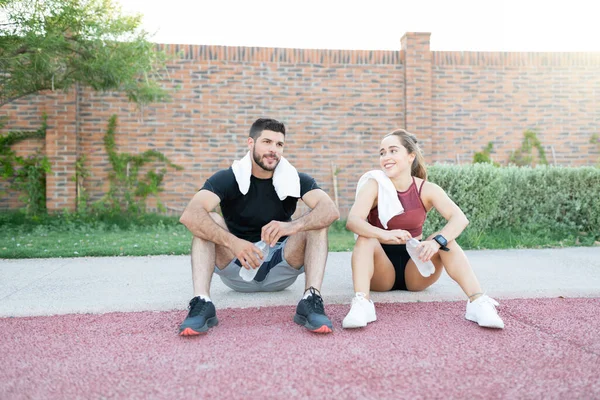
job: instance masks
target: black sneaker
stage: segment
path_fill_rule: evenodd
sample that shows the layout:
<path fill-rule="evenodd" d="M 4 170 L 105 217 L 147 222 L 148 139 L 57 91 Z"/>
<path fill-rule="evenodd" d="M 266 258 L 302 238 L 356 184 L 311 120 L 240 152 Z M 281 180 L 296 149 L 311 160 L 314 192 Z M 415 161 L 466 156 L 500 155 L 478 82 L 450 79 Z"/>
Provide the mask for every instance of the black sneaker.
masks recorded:
<path fill-rule="evenodd" d="M 194 297 L 189 304 L 189 314 L 180 326 L 179 333 L 180 336 L 194 336 L 208 331 L 208 329 L 218 324 L 218 320 L 216 316 L 216 311 L 213 303 L 204 300 L 199 297 Z"/>
<path fill-rule="evenodd" d="M 312 287 L 309 287 L 310 294 L 306 299 L 302 299 L 298 304 L 294 318 L 294 322 L 305 327 L 309 330 L 316 333 L 332 333 L 332 323 L 326 315 L 324 311 L 323 299 L 318 291 Z"/>

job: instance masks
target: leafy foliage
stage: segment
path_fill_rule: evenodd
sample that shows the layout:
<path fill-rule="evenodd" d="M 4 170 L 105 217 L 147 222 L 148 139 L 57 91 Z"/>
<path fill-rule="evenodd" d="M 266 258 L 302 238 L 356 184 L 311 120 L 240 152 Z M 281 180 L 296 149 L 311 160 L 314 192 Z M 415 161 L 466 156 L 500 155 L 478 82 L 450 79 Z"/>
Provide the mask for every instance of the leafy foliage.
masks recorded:
<path fill-rule="evenodd" d="M 545 155 L 545 151 L 535 131 L 529 130 L 524 132 L 524 139 L 521 148 L 512 152 L 509 158 L 509 162 L 517 166 L 534 166 L 535 162 L 533 154 L 533 148 L 537 149 L 538 153 L 538 159 L 537 164 L 547 165 L 548 163 Z"/>
<path fill-rule="evenodd" d="M 535 231 L 540 230 L 582 232 L 597 240 L 600 238 L 600 195 L 600 169 L 592 167 L 580 167 L 576 168 L 540 166 L 533 168 L 516 166 L 496 168 L 488 164 L 476 164 L 467 166 L 437 165 L 431 166 L 428 170 L 430 180 L 446 190 L 451 199 L 460 207 L 470 221 L 470 225 L 464 233 L 469 241 L 476 244 L 478 239 L 485 231 L 503 229 L 519 231 Z M 446 221 L 436 212 L 430 212 L 425 227 L 426 232 L 431 232 L 441 229 Z"/>
<path fill-rule="evenodd" d="M 164 212 L 164 208 L 157 195 L 163 190 L 160 186 L 167 171 L 166 166 L 159 170 L 149 169 L 143 179 L 139 177 L 140 171 L 146 164 L 159 162 L 177 170 L 183 170 L 181 166 L 173 164 L 164 154 L 154 150 L 149 150 L 137 155 L 126 153 L 118 153 L 115 138 L 117 123 L 117 118 L 115 114 L 110 118 L 104 142 L 113 170 L 109 174 L 110 187 L 109 191 L 100 202 L 100 206 L 103 206 L 112 212 L 119 212 L 123 210 L 135 213 L 145 212 L 146 206 L 146 199 L 150 196 L 156 196 L 159 209 Z"/>
<path fill-rule="evenodd" d="M 75 164 L 75 175 L 71 179 L 76 185 L 77 194 L 76 199 L 76 207 L 78 212 L 83 213 L 87 212 L 89 201 L 89 194 L 88 194 L 84 183 L 86 178 L 89 177 L 89 172 L 85 165 L 87 158 L 85 154 L 78 157 Z"/>
<path fill-rule="evenodd" d="M 600 152 L 600 135 L 599 135 L 596 133 L 595 133 L 591 135 L 590 142 L 591 144 L 595 144 L 598 151 L 599 150 Z M 600 167 L 600 157 L 599 157 L 596 165 Z"/>
<path fill-rule="evenodd" d="M 490 163 L 496 166 L 499 166 L 499 163 L 494 162 L 491 158 L 491 153 L 493 149 L 493 142 L 489 142 L 484 149 L 480 152 L 476 152 L 474 155 L 473 164 L 480 163 Z"/>
<path fill-rule="evenodd" d="M 49 160 L 38 152 L 25 158 L 21 157 L 17 157 L 17 161 L 21 167 L 17 170 L 15 178 L 13 182 L 12 187 L 22 193 L 18 199 L 26 204 L 26 212 L 34 215 L 38 215 L 46 212 L 46 174 L 51 172 L 51 168 Z"/>
<path fill-rule="evenodd" d="M 37 131 L 11 131 L 4 135 L 0 135 L 0 175 L 5 179 L 9 180 L 11 188 L 20 192 L 19 200 L 26 204 L 26 212 L 29 214 L 38 215 L 46 211 L 46 174 L 52 172 L 48 158 L 39 152 L 27 157 L 18 156 L 10 147 L 19 142 L 31 138 L 44 138 L 46 133 L 47 126 L 45 115 L 41 126 Z M 0 123 L 0 129 L 4 124 Z"/>
<path fill-rule="evenodd" d="M 140 29 L 141 15 L 125 16 L 113 0 L 5 0 L 0 3 L 0 106 L 26 95 L 45 90 L 69 89 L 76 82 L 100 91 L 113 90 L 125 92 L 130 100 L 141 104 L 166 99 L 167 93 L 159 86 L 160 72 L 164 70 L 165 54 L 157 51 L 152 43 L 148 41 L 148 33 Z"/>

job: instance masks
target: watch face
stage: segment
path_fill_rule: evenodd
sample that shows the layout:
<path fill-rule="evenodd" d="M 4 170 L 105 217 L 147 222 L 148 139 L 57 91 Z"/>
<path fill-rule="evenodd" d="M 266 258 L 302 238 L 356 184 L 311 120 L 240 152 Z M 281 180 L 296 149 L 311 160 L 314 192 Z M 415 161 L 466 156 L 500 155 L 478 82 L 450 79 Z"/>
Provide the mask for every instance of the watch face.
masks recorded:
<path fill-rule="evenodd" d="M 442 246 L 446 246 L 447 244 L 447 240 L 441 235 L 437 235 L 435 238 L 436 241 Z"/>

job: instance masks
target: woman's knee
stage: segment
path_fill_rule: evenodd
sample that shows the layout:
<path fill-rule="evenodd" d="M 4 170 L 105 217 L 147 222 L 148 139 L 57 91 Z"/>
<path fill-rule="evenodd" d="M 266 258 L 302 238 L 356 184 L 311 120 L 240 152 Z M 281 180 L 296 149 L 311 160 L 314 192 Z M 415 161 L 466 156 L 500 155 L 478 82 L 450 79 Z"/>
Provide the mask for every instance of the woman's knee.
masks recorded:
<path fill-rule="evenodd" d="M 459 251 L 462 251 L 462 249 L 461 247 L 456 240 L 451 240 L 447 245 L 451 252 L 454 248 L 455 249 Z"/>
<path fill-rule="evenodd" d="M 369 238 L 362 236 L 358 236 L 355 243 L 355 249 L 358 248 L 362 248 L 373 249 L 373 251 L 378 243 L 379 243 L 377 239 L 373 238 Z"/>
<path fill-rule="evenodd" d="M 434 255 L 431 259 L 431 261 L 434 265 L 436 272 L 439 270 L 441 271 L 444 267 L 441 257 L 439 252 L 435 254 Z"/>

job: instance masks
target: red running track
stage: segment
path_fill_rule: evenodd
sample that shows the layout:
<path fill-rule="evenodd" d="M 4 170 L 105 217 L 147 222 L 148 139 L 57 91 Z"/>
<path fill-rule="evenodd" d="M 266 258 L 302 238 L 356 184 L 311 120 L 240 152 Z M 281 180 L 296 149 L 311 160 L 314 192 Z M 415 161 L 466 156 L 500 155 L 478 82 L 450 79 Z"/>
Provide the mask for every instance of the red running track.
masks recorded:
<path fill-rule="evenodd" d="M 341 322 L 349 305 L 325 306 L 334 323 L 334 334 L 314 335 L 291 322 L 295 307 L 288 306 L 263 308 L 217 310 L 220 324 L 204 336 L 185 338 L 177 336 L 177 327 L 187 313 L 181 311 L 74 315 L 0 319 L 0 399 L 148 398 L 159 399 L 186 398 L 202 399 L 275 398 L 426 398 L 591 399 L 600 397 L 600 299 L 560 299 L 504 300 L 499 310 L 507 326 L 504 330 L 488 330 L 464 319 L 464 302 L 377 304 L 378 321 L 361 330 L 341 330 Z"/>

